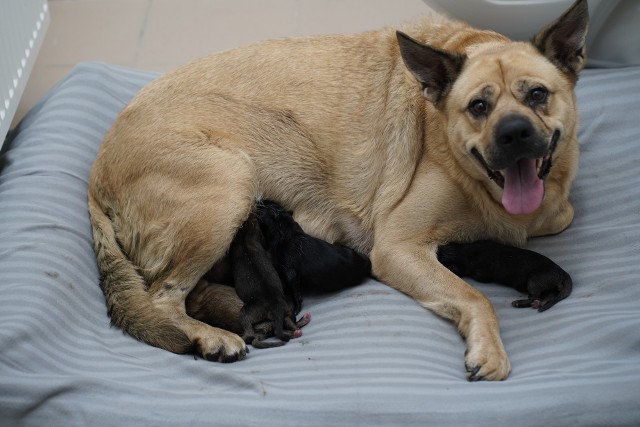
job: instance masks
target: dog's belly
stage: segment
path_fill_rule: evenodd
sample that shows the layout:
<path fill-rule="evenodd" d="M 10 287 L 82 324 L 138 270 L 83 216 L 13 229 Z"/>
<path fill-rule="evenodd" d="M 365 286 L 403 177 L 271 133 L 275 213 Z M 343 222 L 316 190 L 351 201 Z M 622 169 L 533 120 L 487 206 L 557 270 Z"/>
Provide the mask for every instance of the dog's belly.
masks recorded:
<path fill-rule="evenodd" d="M 356 217 L 345 212 L 334 211 L 331 215 L 324 215 L 321 209 L 300 208 L 296 210 L 294 217 L 306 233 L 331 243 L 343 244 L 363 253 L 368 254 L 373 246 L 373 232 L 370 228 L 366 227 L 364 223 Z"/>

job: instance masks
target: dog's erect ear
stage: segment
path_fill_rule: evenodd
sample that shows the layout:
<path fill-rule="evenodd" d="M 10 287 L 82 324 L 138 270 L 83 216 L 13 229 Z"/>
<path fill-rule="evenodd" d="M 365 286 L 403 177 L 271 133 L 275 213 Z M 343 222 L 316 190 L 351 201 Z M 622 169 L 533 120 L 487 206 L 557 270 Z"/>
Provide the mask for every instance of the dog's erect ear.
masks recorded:
<path fill-rule="evenodd" d="M 537 49 L 561 70 L 568 74 L 575 80 L 585 63 L 586 57 L 585 44 L 589 21 L 588 0 L 577 0 L 561 17 L 545 27 L 533 38 L 532 42 Z"/>
<path fill-rule="evenodd" d="M 462 55 L 454 54 L 425 45 L 415 40 L 404 33 L 397 31 L 397 38 L 401 55 L 406 66 L 422 86 L 424 95 L 428 100 L 437 105 L 445 96 L 457 78 L 464 64 L 466 57 Z"/>

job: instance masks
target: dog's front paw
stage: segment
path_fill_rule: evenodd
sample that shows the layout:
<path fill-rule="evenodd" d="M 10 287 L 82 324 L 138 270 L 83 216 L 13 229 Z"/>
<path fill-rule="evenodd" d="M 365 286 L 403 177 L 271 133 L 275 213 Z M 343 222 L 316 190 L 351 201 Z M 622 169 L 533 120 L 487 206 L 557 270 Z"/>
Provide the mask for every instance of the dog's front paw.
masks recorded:
<path fill-rule="evenodd" d="M 565 272 L 562 268 L 554 264 L 552 267 L 544 271 L 534 273 L 528 278 L 527 285 L 528 298 L 514 301 L 512 305 L 517 308 L 527 307 L 531 307 L 541 312 L 550 308 L 558 302 L 569 296 L 572 290 L 572 280 L 569 274 Z"/>
<path fill-rule="evenodd" d="M 215 328 L 213 332 L 204 337 L 195 340 L 195 351 L 201 355 L 205 360 L 227 363 L 233 362 L 244 359 L 248 353 L 248 349 L 243 339 L 236 334 L 220 329 Z"/>
<path fill-rule="evenodd" d="M 485 345 L 469 346 L 465 356 L 465 366 L 467 373 L 467 379 L 472 382 L 484 380 L 499 381 L 506 379 L 510 373 L 511 367 L 510 361 L 504 348 L 501 343 L 498 345 Z"/>

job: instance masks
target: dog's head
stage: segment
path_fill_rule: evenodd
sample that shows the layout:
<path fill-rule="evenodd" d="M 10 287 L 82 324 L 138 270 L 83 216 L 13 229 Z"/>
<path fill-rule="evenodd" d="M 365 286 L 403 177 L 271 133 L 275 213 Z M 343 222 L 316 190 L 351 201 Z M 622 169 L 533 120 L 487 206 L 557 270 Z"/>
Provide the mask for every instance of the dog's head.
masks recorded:
<path fill-rule="evenodd" d="M 512 42 L 496 37 L 494 42 L 484 40 L 462 46 L 459 52 L 448 52 L 422 44 L 399 32 L 398 41 L 405 64 L 422 86 L 424 96 L 445 115 L 447 123 L 447 133 L 451 150 L 463 169 L 471 176 L 484 181 L 487 189 L 512 214 L 527 214 L 536 211 L 541 205 L 545 192 L 545 180 L 550 173 L 555 174 L 552 165 L 560 164 L 555 172 L 559 179 L 572 180 L 574 174 L 561 171 L 563 161 L 568 169 L 575 169 L 577 120 L 574 87 L 585 60 L 585 41 L 588 23 L 587 0 L 579 0 L 559 18 L 544 28 L 529 42 Z"/>

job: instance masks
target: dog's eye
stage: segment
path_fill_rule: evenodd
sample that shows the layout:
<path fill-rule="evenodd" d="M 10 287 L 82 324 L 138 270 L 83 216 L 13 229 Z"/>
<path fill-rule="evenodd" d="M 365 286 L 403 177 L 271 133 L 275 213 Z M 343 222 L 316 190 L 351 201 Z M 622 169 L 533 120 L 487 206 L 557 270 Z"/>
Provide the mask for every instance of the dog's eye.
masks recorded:
<path fill-rule="evenodd" d="M 488 113 L 489 107 L 487 101 L 480 99 L 472 100 L 468 106 L 469 112 L 473 115 L 477 117 L 483 116 Z"/>
<path fill-rule="evenodd" d="M 527 100 L 530 105 L 534 106 L 542 104 L 546 102 L 548 94 L 548 90 L 543 87 L 537 87 L 530 90 L 527 95 Z"/>

